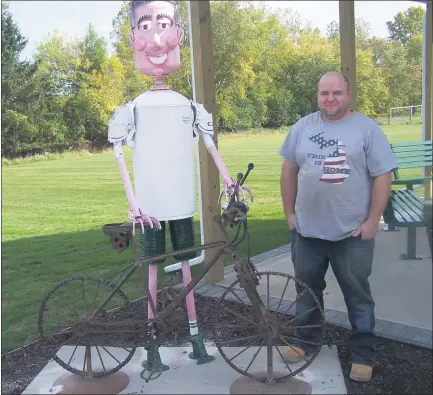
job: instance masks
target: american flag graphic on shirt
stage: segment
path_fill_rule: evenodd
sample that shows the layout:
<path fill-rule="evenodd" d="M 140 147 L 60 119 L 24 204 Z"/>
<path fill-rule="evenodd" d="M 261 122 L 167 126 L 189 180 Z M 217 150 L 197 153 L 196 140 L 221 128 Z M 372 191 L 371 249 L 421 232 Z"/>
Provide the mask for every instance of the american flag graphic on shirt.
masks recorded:
<path fill-rule="evenodd" d="M 342 184 L 346 178 L 350 177 L 350 166 L 346 162 L 346 152 L 340 148 L 343 144 L 342 140 L 337 142 L 337 148 L 333 152 L 328 155 L 323 164 L 323 175 L 321 176 L 320 181 L 335 184 Z"/>

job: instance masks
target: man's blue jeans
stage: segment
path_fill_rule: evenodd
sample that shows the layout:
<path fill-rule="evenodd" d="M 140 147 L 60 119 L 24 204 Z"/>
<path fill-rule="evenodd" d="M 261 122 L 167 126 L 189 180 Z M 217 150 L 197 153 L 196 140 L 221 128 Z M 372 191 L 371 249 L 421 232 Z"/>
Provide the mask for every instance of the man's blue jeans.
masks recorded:
<path fill-rule="evenodd" d="M 372 270 L 373 253 L 375 240 L 364 240 L 359 237 L 351 237 L 338 241 L 329 241 L 320 239 L 304 237 L 293 229 L 291 254 L 295 272 L 295 277 L 303 282 L 311 288 L 323 307 L 323 292 L 326 286 L 325 275 L 330 264 L 344 296 L 349 318 L 353 330 L 348 344 L 352 353 L 352 362 L 365 364 L 375 366 L 375 337 L 374 332 L 375 320 L 374 309 L 375 305 L 371 293 L 368 279 Z M 296 304 L 296 317 L 317 305 L 309 293 L 305 292 Z M 320 318 L 320 312 L 316 309 L 309 313 L 305 314 L 296 321 L 298 326 L 319 324 Z M 317 342 L 318 328 L 303 328 L 297 330 L 297 337 L 312 342 Z M 311 350 L 308 344 L 297 340 L 296 345 L 301 348 L 308 354 Z M 302 293 L 302 289 L 297 285 L 298 296 Z"/>

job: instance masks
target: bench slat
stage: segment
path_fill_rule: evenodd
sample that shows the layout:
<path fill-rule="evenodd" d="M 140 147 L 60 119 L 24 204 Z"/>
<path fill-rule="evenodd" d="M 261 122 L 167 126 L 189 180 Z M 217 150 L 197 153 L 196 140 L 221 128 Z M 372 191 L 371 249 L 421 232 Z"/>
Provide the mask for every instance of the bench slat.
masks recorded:
<path fill-rule="evenodd" d="M 413 158 L 409 159 L 397 160 L 397 166 L 401 167 L 399 166 L 403 165 L 403 166 L 407 165 L 416 165 L 420 164 L 419 168 L 420 167 L 426 167 L 431 166 L 432 161 L 431 157 L 430 159 L 426 158 Z"/>
<path fill-rule="evenodd" d="M 432 146 L 431 145 L 423 146 L 399 147 L 395 147 L 391 145 L 392 150 L 396 153 L 400 153 L 413 152 L 420 151 L 422 152 L 431 150 Z"/>
<path fill-rule="evenodd" d="M 411 169 L 419 167 L 424 167 L 423 165 L 419 165 L 417 166 L 410 164 L 403 164 L 401 167 L 399 164 L 398 168 L 399 170 L 402 169 Z M 429 165 L 425 165 L 427 166 L 431 166 L 431 164 Z"/>
<path fill-rule="evenodd" d="M 410 150 L 412 151 L 404 152 L 394 152 L 394 156 L 395 155 L 397 159 L 416 158 L 423 157 L 432 158 L 432 151 L 422 150 L 424 151 L 416 151 Z"/>
<path fill-rule="evenodd" d="M 426 166 L 428 166 L 428 163 L 432 164 L 432 158 L 426 157 L 421 157 L 401 158 L 397 158 L 398 164 L 403 164 L 422 163 L 426 163 Z"/>
<path fill-rule="evenodd" d="M 425 177 L 418 178 L 402 179 L 400 178 L 392 181 L 392 184 L 397 185 L 413 184 L 420 183 L 424 183 L 425 181 L 432 180 L 432 176 L 427 176 Z"/>
<path fill-rule="evenodd" d="M 391 145 L 394 147 L 402 147 L 415 146 L 419 146 L 432 145 L 432 140 L 426 140 L 424 141 L 408 142 L 392 143 Z"/>
<path fill-rule="evenodd" d="M 411 159 L 413 160 L 407 160 L 397 161 L 397 165 L 398 167 L 412 165 L 410 166 L 423 167 L 427 167 L 431 166 L 432 162 L 432 159 L 429 160 L 421 158 L 416 159 L 416 158 Z"/>
<path fill-rule="evenodd" d="M 404 154 L 405 152 L 422 151 L 428 151 L 430 150 L 432 146 L 430 145 L 417 146 L 407 147 L 394 147 L 391 143 L 391 147 L 393 151 L 398 153 L 400 154 Z"/>
<path fill-rule="evenodd" d="M 423 213 L 424 205 L 424 204 L 416 195 L 413 191 L 403 189 L 400 191 L 402 196 L 404 196 L 404 199 L 407 199 L 408 202 L 413 205 L 418 209 L 420 213 Z"/>
<path fill-rule="evenodd" d="M 395 217 L 398 222 L 405 224 L 410 224 L 415 225 L 417 224 L 422 225 L 424 221 L 423 216 L 422 201 L 420 206 L 418 198 L 414 195 L 406 193 L 412 191 L 400 190 L 398 191 L 392 191 L 391 199 Z"/>

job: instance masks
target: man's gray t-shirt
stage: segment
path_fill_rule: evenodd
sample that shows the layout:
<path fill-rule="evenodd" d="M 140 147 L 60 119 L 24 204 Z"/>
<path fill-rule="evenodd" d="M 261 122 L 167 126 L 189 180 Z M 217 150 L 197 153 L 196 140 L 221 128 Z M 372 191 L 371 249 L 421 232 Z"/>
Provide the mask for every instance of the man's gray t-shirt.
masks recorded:
<path fill-rule="evenodd" d="M 334 241 L 343 239 L 352 235 L 368 217 L 370 208 L 370 201 L 374 177 L 387 173 L 397 167 L 397 162 L 384 133 L 375 121 L 360 113 L 353 112 L 345 119 L 339 122 L 328 122 L 322 118 L 320 110 L 304 117 L 295 124 L 286 137 L 279 152 L 286 160 L 294 164 L 299 168 L 297 193 L 295 211 L 295 227 L 298 233 L 304 236 Z"/>

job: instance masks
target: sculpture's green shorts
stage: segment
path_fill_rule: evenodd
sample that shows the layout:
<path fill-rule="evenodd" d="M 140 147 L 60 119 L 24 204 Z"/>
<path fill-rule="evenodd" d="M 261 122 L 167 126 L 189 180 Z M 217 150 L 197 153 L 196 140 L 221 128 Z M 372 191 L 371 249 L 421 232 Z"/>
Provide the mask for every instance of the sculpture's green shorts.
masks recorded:
<path fill-rule="evenodd" d="M 170 236 L 174 252 L 175 251 L 195 247 L 195 237 L 193 217 L 183 219 L 170 221 L 169 222 Z M 162 228 L 159 232 L 146 226 L 140 237 L 141 251 L 141 258 L 146 259 L 154 257 L 158 255 L 162 255 L 166 253 L 165 245 L 166 233 L 166 222 L 162 220 L 161 225 Z M 174 256 L 176 260 L 181 261 L 189 260 L 195 258 L 198 254 L 195 252 L 190 252 L 188 253 L 180 253 Z M 164 263 L 164 259 L 155 261 L 154 264 L 159 264 Z"/>

